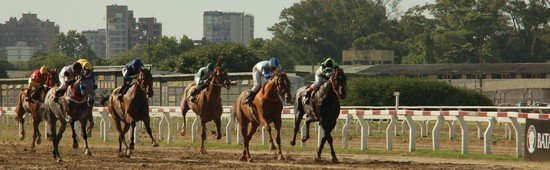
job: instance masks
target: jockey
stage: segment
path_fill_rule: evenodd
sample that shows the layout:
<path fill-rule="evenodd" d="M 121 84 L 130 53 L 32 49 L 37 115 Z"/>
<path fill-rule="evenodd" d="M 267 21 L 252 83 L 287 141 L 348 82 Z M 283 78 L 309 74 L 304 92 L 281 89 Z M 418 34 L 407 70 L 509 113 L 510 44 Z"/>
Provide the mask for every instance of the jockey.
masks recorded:
<path fill-rule="evenodd" d="M 253 68 L 252 73 L 254 84 L 248 96 L 246 97 L 245 102 L 247 104 L 251 104 L 255 96 L 258 92 L 260 89 L 262 84 L 262 80 L 266 80 L 271 78 L 272 76 L 272 72 L 278 69 L 282 70 L 279 60 L 276 58 L 272 58 L 268 61 L 261 61 L 256 64 Z"/>
<path fill-rule="evenodd" d="M 48 70 L 45 66 L 43 66 L 38 70 L 34 71 L 31 76 L 28 80 L 27 92 L 25 101 L 29 102 L 32 100 L 31 96 L 32 92 L 33 92 L 43 86 L 45 83 L 47 76 L 50 74 Z"/>
<path fill-rule="evenodd" d="M 199 93 L 209 85 L 208 78 L 214 69 L 215 65 L 216 64 L 210 63 L 204 67 L 200 68 L 198 72 L 195 75 L 194 80 L 196 84 L 196 85 L 190 95 L 191 102 L 195 100 L 195 96 Z"/>
<path fill-rule="evenodd" d="M 72 85 L 76 80 L 77 76 L 80 76 L 82 71 L 82 65 L 78 62 L 76 62 L 71 65 L 63 67 L 59 74 L 59 79 L 61 83 L 61 87 L 56 91 L 56 96 L 58 97 L 62 96 L 65 91 L 69 85 Z"/>
<path fill-rule="evenodd" d="M 85 79 L 89 78 L 92 79 L 94 78 L 93 71 L 93 67 L 92 65 L 88 60 L 84 59 L 80 59 L 76 61 L 82 65 L 83 72 L 82 73 L 83 78 Z"/>
<path fill-rule="evenodd" d="M 118 92 L 118 100 L 122 100 L 123 95 L 125 94 L 136 75 L 140 72 L 140 70 L 143 65 L 140 59 L 134 59 L 125 65 L 122 70 L 123 80 L 124 78 L 123 84 L 121 88 Z"/>
<path fill-rule="evenodd" d="M 313 84 L 307 88 L 305 98 L 305 103 L 309 103 L 309 100 L 311 96 L 312 92 L 316 91 L 322 84 L 328 80 L 333 71 L 339 67 L 335 60 L 331 58 L 327 58 L 324 62 L 322 62 L 320 67 L 318 69 L 315 74 L 315 80 Z"/>

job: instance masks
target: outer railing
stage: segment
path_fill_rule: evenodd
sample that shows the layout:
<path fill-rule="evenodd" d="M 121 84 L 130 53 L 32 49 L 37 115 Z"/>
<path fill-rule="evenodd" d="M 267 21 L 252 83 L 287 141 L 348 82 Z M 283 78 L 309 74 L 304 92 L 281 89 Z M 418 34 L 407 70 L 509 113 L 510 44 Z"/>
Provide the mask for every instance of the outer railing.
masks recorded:
<path fill-rule="evenodd" d="M 341 129 L 342 137 L 342 147 L 347 148 L 349 144 L 349 136 L 350 126 L 354 121 L 359 125 L 361 136 L 361 142 L 360 149 L 364 151 L 368 148 L 367 138 L 371 133 L 373 120 L 378 120 L 378 130 L 380 131 L 380 122 L 389 121 L 386 130 L 386 150 L 393 150 L 393 136 L 398 134 L 398 123 L 401 119 L 401 135 L 407 128 L 409 136 L 408 150 L 412 152 L 416 149 L 417 136 L 432 136 L 432 149 L 437 152 L 440 147 L 440 130 L 445 122 L 449 128 L 449 138 L 454 138 L 456 134 L 456 123 L 461 129 L 461 154 L 468 154 L 468 138 L 469 130 L 467 122 L 475 122 L 478 138 L 484 141 L 483 150 L 485 154 L 491 154 L 491 146 L 493 130 L 497 122 L 505 123 L 505 136 L 510 139 L 515 136 L 515 152 L 518 157 L 522 155 L 523 130 L 520 124 L 525 122 L 526 118 L 545 120 L 550 120 L 550 107 L 489 107 L 467 106 L 400 106 L 398 110 L 393 107 L 375 107 L 352 106 L 342 107 L 339 119 L 344 123 Z M 158 124 L 159 138 L 165 138 L 168 143 L 172 143 L 173 130 L 179 130 L 181 123 L 172 117 L 182 117 L 180 107 L 157 107 L 153 106 L 149 108 L 152 119 L 159 119 Z M 231 144 L 233 131 L 237 132 L 236 144 L 242 144 L 242 138 L 236 121 L 231 106 L 224 106 L 222 117 L 227 118 L 226 131 L 226 142 Z M 111 124 L 109 113 L 105 107 L 94 107 L 93 111 L 94 117 L 100 118 L 100 135 L 106 142 Z M 194 118 L 191 128 L 191 138 L 193 142 L 198 141 L 198 132 L 199 120 L 193 112 L 189 111 L 187 117 Z M 15 107 L 0 107 L 0 118 L 0 122 L 10 123 L 5 117 L 15 115 Z M 284 107 L 282 117 L 284 119 L 294 119 L 293 107 Z M 267 144 L 268 139 L 266 130 L 262 127 L 262 144 Z M 323 133 L 321 128 L 317 125 L 318 145 Z M 480 122 L 489 122 L 484 132 Z M 431 131 L 429 121 L 436 121 Z M 304 136 L 305 126 L 301 125 L 301 132 Z M 420 134 L 417 135 L 416 127 L 420 127 Z M 140 127 L 134 132 L 140 134 Z M 301 147 L 305 147 L 305 143 L 301 143 Z M 139 140 L 138 135 L 135 140 Z M 176 129 L 173 128 L 176 123 Z"/>

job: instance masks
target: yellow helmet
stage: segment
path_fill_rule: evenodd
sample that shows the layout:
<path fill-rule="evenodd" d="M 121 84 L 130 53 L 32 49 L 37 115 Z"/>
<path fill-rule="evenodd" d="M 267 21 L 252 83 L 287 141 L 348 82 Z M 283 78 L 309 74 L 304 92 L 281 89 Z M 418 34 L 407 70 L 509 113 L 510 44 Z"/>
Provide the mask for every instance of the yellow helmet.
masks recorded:
<path fill-rule="evenodd" d="M 43 65 L 40 69 L 40 73 L 42 74 L 46 74 L 49 73 L 48 69 L 44 66 Z"/>
<path fill-rule="evenodd" d="M 92 64 L 87 60 L 85 59 L 80 59 L 76 61 L 81 64 L 83 67 L 83 69 L 88 70 L 92 70 L 93 68 Z"/>

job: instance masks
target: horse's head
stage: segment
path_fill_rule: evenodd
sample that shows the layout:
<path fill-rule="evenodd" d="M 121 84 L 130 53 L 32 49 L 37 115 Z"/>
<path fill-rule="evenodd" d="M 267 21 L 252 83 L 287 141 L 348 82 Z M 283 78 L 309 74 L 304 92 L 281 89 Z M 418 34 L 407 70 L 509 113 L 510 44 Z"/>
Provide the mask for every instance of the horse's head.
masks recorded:
<path fill-rule="evenodd" d="M 291 83 L 289 79 L 288 78 L 287 74 L 282 71 L 278 70 L 275 70 L 273 73 L 273 81 L 275 81 L 278 94 L 281 96 L 283 96 L 284 100 L 288 103 L 292 103 L 291 87 Z"/>
<path fill-rule="evenodd" d="M 49 70 L 49 73 L 47 77 L 46 76 L 45 86 L 50 88 L 56 86 L 60 85 L 60 82 L 58 76 L 57 69 L 55 68 L 51 70 Z"/>
<path fill-rule="evenodd" d="M 153 88 L 153 78 L 151 73 L 150 70 L 146 69 L 141 69 L 140 72 L 137 77 L 137 82 L 138 84 L 143 90 L 147 92 L 147 96 L 150 97 L 152 97 L 154 93 Z"/>
<path fill-rule="evenodd" d="M 220 86 L 222 86 L 228 89 L 230 89 L 231 82 L 228 75 L 221 67 L 217 66 L 213 71 L 210 76 L 209 78 L 210 80 L 210 84 Z"/>
<path fill-rule="evenodd" d="M 339 98 L 344 99 L 345 99 L 347 95 L 346 90 L 347 83 L 347 79 L 342 68 L 338 68 L 331 74 L 330 78 L 330 82 L 333 90 L 337 95 Z"/>
<path fill-rule="evenodd" d="M 76 82 L 74 84 L 74 88 L 78 88 L 78 92 L 87 100 L 87 104 L 90 106 L 93 106 L 94 102 L 95 92 L 96 88 L 97 88 L 94 82 L 94 80 L 90 79 L 86 79 L 78 78 Z"/>

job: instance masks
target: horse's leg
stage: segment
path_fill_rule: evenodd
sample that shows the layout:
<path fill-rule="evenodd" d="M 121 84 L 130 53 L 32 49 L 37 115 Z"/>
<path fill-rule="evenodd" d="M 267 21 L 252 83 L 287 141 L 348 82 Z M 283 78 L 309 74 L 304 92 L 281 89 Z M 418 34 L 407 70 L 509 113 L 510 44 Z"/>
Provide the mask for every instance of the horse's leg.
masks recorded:
<path fill-rule="evenodd" d="M 207 130 L 206 124 L 206 120 L 205 118 L 201 118 L 201 125 L 202 129 L 201 136 L 201 144 L 200 153 L 202 154 L 206 154 L 205 147 L 204 149 L 204 145 L 206 138 L 206 128 Z"/>
<path fill-rule="evenodd" d="M 56 143 L 57 141 L 56 123 L 56 120 L 55 116 L 51 116 L 47 122 L 49 128 L 50 128 L 52 139 L 52 145 L 53 149 L 52 153 L 54 157 L 54 159 L 57 159 L 58 157 L 56 150 L 57 151 Z"/>
<path fill-rule="evenodd" d="M 85 148 L 85 155 L 91 156 L 92 154 L 92 153 L 89 148 L 87 139 L 88 137 L 87 131 L 86 127 L 87 129 L 87 124 L 88 120 L 86 119 L 89 117 L 86 117 L 80 120 L 82 133 L 82 136 L 84 140 Z"/>
<path fill-rule="evenodd" d="M 35 152 L 35 144 L 39 144 L 41 143 L 39 130 L 40 118 L 36 117 L 33 117 L 33 139 L 31 145 L 31 152 Z"/>
<path fill-rule="evenodd" d="M 24 124 L 25 120 L 23 116 L 25 114 L 23 113 L 24 114 L 19 117 L 21 118 L 18 118 L 19 130 L 19 138 L 20 140 L 24 140 L 25 138 L 25 131 Z"/>
<path fill-rule="evenodd" d="M 126 155 L 125 156 L 126 158 L 130 158 L 130 152 L 129 147 L 126 141 L 125 140 L 125 135 L 128 131 L 130 127 L 130 124 L 125 122 L 124 121 L 124 126 L 122 130 L 122 132 L 119 137 L 120 139 L 118 140 L 122 139 L 122 142 L 125 146 Z"/>
<path fill-rule="evenodd" d="M 246 138 L 248 139 L 246 141 L 245 139 L 245 144 L 248 160 L 246 161 L 250 162 L 253 162 L 253 160 L 250 154 L 249 149 L 249 142 L 250 142 L 252 137 L 257 130 L 257 129 L 260 124 L 253 121 L 251 121 L 252 127 L 251 125 L 251 129 L 250 129 Z"/>
<path fill-rule="evenodd" d="M 279 120 L 274 121 L 274 125 L 276 132 L 276 141 L 278 149 L 277 155 L 277 159 L 280 160 L 284 160 L 283 153 L 282 155 L 281 137 L 280 135 L 282 122 L 279 118 Z"/>
<path fill-rule="evenodd" d="M 114 121 L 115 125 L 116 128 L 119 133 L 119 137 L 118 139 L 119 143 L 119 147 L 118 156 L 120 158 L 125 157 L 125 155 L 122 151 L 122 142 L 124 141 L 124 137 L 123 132 L 121 125 L 121 120 L 115 117 L 113 121 Z"/>
<path fill-rule="evenodd" d="M 66 122 L 60 121 L 61 123 L 59 130 L 57 133 L 57 137 L 55 137 L 54 148 L 55 148 L 54 153 L 58 162 L 61 162 L 62 160 L 59 153 L 58 146 L 62 138 L 62 136 L 66 128 Z M 54 123 L 53 122 L 52 126 L 55 126 L 55 120 Z"/>
<path fill-rule="evenodd" d="M 321 139 L 321 143 L 318 149 L 318 153 L 317 151 L 318 157 L 315 159 L 320 160 L 321 160 L 321 155 L 324 145 L 327 140 L 328 136 L 327 137 L 327 132 L 325 131 L 323 138 Z M 321 125 L 324 131 L 325 130 L 327 130 L 327 127 L 326 129 L 324 125 L 325 124 Z M 330 131 L 328 133 L 330 136 Z"/>
<path fill-rule="evenodd" d="M 182 109 L 183 123 L 181 129 L 182 129 L 180 133 L 183 137 L 186 133 L 186 115 L 187 113 L 190 109 L 188 105 L 187 104 L 187 99 L 183 99 L 184 101 L 182 105 Z"/>
<path fill-rule="evenodd" d="M 306 121 L 306 133 L 305 138 L 302 139 L 302 142 L 306 142 L 310 137 L 309 132 L 310 123 L 315 121 L 317 121 L 310 116 L 307 116 Z"/>
<path fill-rule="evenodd" d="M 75 149 L 78 148 L 79 145 L 78 144 L 77 137 L 75 129 L 75 120 L 71 120 L 70 123 L 71 128 L 72 132 L 73 143 L 72 147 Z"/>
<path fill-rule="evenodd" d="M 293 128 L 294 134 L 293 132 L 293 137 L 290 143 L 292 145 L 290 146 L 295 146 L 296 142 L 296 137 L 298 132 L 300 128 L 301 121 L 304 114 L 303 110 L 301 108 L 297 108 L 296 111 L 297 111 L 295 115 L 294 126 L 294 130 Z"/>
<path fill-rule="evenodd" d="M 150 125 L 150 118 L 145 118 L 147 119 L 143 120 L 143 122 L 146 128 L 146 130 L 148 134 L 152 141 L 153 145 L 153 147 L 158 147 L 159 145 L 154 138 L 152 132 Z"/>
<path fill-rule="evenodd" d="M 89 124 L 86 131 L 88 137 L 92 137 L 93 127 L 94 129 L 95 124 L 92 111 L 92 108 L 89 108 L 87 112 L 88 112 L 87 120 Z"/>
<path fill-rule="evenodd" d="M 331 124 L 327 126 L 323 126 L 323 128 L 325 135 L 324 135 L 328 142 L 330 146 L 331 150 L 332 162 L 337 164 L 338 160 L 335 153 L 333 146 L 333 139 L 331 135 L 331 131 L 332 131 L 336 124 L 336 118 L 334 121 L 330 123 Z"/>
<path fill-rule="evenodd" d="M 130 141 L 129 150 L 127 152 L 129 153 L 126 155 L 131 156 L 131 154 L 134 149 L 135 142 L 134 144 L 135 135 L 134 133 L 136 125 L 136 121 L 133 121 L 129 124 L 131 125 L 130 130 Z"/>
<path fill-rule="evenodd" d="M 271 150 L 276 150 L 276 147 L 274 143 L 273 138 L 271 131 L 271 126 L 268 124 L 265 125 L 267 131 L 269 135 L 270 149 Z"/>
<path fill-rule="evenodd" d="M 248 143 L 249 145 L 248 141 L 250 140 L 248 137 L 248 132 L 249 120 L 245 117 L 243 117 L 241 122 L 239 124 L 241 129 L 241 135 L 242 135 L 244 139 L 244 143 L 243 146 L 244 146 L 242 158 L 241 156 L 240 161 L 247 161 L 247 157 Z"/>
<path fill-rule="evenodd" d="M 16 110 L 16 115 L 15 119 L 18 121 L 19 125 L 19 136 L 20 140 L 24 140 L 25 136 L 24 125 L 24 116 L 26 113 L 25 109 L 23 107 L 23 99 L 24 97 L 21 93 L 19 96 L 19 99 L 17 103 Z M 21 92 L 26 94 L 26 91 L 23 92 Z"/>
<path fill-rule="evenodd" d="M 214 122 L 216 126 L 217 131 L 217 135 L 215 139 L 218 140 L 222 138 L 221 129 L 221 117 L 219 118 L 214 120 Z"/>

